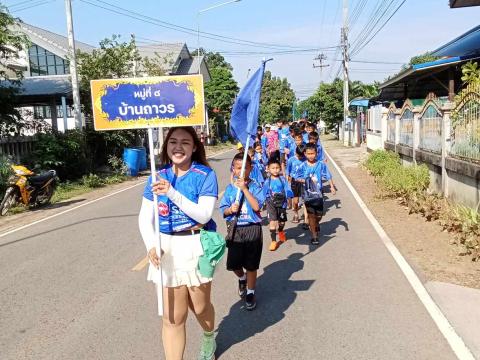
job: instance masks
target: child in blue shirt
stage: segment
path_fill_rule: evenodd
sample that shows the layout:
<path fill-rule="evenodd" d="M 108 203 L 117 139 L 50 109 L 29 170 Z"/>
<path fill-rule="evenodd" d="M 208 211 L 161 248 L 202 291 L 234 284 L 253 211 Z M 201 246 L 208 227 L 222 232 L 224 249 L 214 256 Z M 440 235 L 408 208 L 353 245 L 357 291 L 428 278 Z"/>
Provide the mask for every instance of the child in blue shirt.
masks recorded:
<path fill-rule="evenodd" d="M 314 131 L 309 134 L 309 143 L 316 144 L 317 148 L 317 160 L 320 161 L 327 162 L 327 159 L 324 152 L 323 147 L 320 142 L 318 133 Z"/>
<path fill-rule="evenodd" d="M 336 190 L 331 175 L 326 164 L 324 162 L 317 160 L 317 145 L 312 143 L 306 144 L 305 154 L 306 160 L 302 166 L 302 179 L 301 181 L 305 183 L 308 179 L 315 187 L 320 196 L 315 205 L 305 200 L 305 207 L 308 219 L 308 223 L 312 236 L 311 243 L 314 245 L 318 245 L 320 236 L 319 225 L 323 215 L 324 210 L 323 201 L 322 179 L 325 179 L 329 181 L 331 194 L 336 195 Z"/>
<path fill-rule="evenodd" d="M 279 241 L 283 243 L 286 241 L 286 233 L 283 231 L 285 223 L 287 220 L 287 214 L 286 210 L 287 206 L 287 198 L 291 197 L 291 190 L 285 177 L 280 176 L 281 168 L 280 160 L 276 157 L 272 157 L 269 161 L 268 165 L 269 177 L 265 182 L 263 186 L 264 194 L 266 201 L 266 205 L 269 221 L 269 226 L 271 237 L 270 251 L 274 251 L 280 246 L 276 239 L 277 228 L 278 229 Z"/>
<path fill-rule="evenodd" d="M 245 297 L 246 310 L 253 310 L 256 306 L 255 286 L 256 286 L 257 271 L 260 263 L 263 244 L 262 230 L 261 225 L 262 218 L 260 212 L 265 200 L 262 187 L 255 180 L 251 179 L 250 174 L 252 167 L 251 158 L 247 156 L 245 171 L 243 180 L 239 178 L 242 166 L 243 154 L 236 154 L 232 162 L 233 173 L 235 182 L 228 185 L 220 202 L 219 208 L 222 215 L 227 220 L 227 226 L 232 226 L 231 223 L 235 216 L 238 216 L 236 228 L 232 241 L 228 243 L 227 266 L 227 270 L 232 271 L 236 274 L 239 280 L 238 291 L 240 297 Z M 241 205 L 235 201 L 237 193 L 240 188 L 241 194 L 240 201 Z"/>
<path fill-rule="evenodd" d="M 288 180 L 293 193 L 293 199 L 292 201 L 294 216 L 291 223 L 299 223 L 299 217 L 298 213 L 299 207 L 299 198 L 301 197 L 302 193 L 303 184 L 301 180 L 303 175 L 303 164 L 305 160 L 304 154 L 305 150 L 305 145 L 301 144 L 296 147 L 296 151 L 295 156 L 290 158 L 287 163 L 286 174 Z"/>

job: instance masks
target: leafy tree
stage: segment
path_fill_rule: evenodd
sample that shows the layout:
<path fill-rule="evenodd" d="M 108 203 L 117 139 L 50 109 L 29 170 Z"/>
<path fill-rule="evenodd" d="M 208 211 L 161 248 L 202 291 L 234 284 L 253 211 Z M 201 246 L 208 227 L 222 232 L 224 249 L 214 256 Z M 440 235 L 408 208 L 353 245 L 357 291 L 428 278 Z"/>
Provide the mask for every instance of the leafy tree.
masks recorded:
<path fill-rule="evenodd" d="M 330 130 L 336 127 L 337 123 L 343 119 L 343 81 L 337 77 L 332 83 L 322 83 L 314 94 L 300 103 L 299 108 L 300 112 L 307 111 L 309 119 L 316 120 L 321 118 Z M 375 96 L 378 94 L 378 88 L 377 84 L 364 84 L 359 81 L 354 81 L 349 84 L 349 98 L 352 99 L 359 97 L 363 97 L 367 98 Z"/>
<path fill-rule="evenodd" d="M 476 84 L 480 83 L 480 69 L 477 62 L 475 62 L 469 61 L 462 66 L 462 75 L 461 80 L 466 84 Z"/>
<path fill-rule="evenodd" d="M 1 121 L 0 126 L 0 136 L 7 136 L 11 134 L 19 134 L 22 128 L 26 126 L 26 122 L 22 120 L 22 115 L 15 105 L 17 103 L 16 99 L 20 90 L 20 81 L 22 77 L 22 72 L 13 70 L 8 73 L 6 61 L 18 58 L 18 52 L 28 45 L 28 39 L 23 35 L 16 33 L 12 28 L 15 24 L 17 20 L 10 15 L 4 6 L 0 3 L 0 117 Z"/>
<path fill-rule="evenodd" d="M 260 103 L 260 114 L 259 119 L 260 123 L 273 123 L 281 119 L 286 119 L 291 117 L 292 106 L 295 99 L 295 94 L 286 78 L 272 77 L 271 71 L 265 71 L 262 88 L 262 91 Z"/>
<path fill-rule="evenodd" d="M 168 75 L 167 69 L 170 69 L 173 65 L 168 55 L 161 56 L 156 51 L 153 58 L 144 57 L 141 64 L 142 68 L 142 71 L 150 76 L 161 76 Z"/>
<path fill-rule="evenodd" d="M 238 91 L 238 87 L 236 82 L 233 78 L 231 71 L 226 67 L 214 67 L 210 69 L 211 78 L 209 82 L 205 83 L 205 95 L 208 106 L 211 110 L 225 114 L 229 113 L 235 100 L 235 97 Z"/>
<path fill-rule="evenodd" d="M 434 61 L 439 59 L 440 57 L 432 55 L 432 53 L 430 52 L 425 52 L 425 53 L 415 56 L 410 59 L 409 64 L 410 66 L 423 63 L 428 62 Z"/>

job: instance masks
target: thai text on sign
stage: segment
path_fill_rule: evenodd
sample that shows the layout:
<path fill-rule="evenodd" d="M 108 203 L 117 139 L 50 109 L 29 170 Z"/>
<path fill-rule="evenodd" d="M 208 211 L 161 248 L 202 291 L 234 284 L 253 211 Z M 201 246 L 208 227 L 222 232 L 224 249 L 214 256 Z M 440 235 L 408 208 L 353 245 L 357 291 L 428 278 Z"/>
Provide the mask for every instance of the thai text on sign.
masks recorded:
<path fill-rule="evenodd" d="M 136 129 L 152 127 L 166 127 L 204 125 L 205 121 L 205 114 L 203 90 L 203 77 L 199 75 L 150 77 L 142 78 L 91 80 L 92 100 L 95 130 L 107 130 Z"/>

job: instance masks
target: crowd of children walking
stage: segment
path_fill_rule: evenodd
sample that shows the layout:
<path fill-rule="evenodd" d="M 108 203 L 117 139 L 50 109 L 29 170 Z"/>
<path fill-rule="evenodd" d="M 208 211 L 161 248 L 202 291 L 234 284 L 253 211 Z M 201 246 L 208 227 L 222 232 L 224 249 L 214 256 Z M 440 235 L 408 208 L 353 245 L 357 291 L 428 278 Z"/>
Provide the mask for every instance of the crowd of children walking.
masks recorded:
<path fill-rule="evenodd" d="M 241 171 L 245 149 L 239 145 L 239 152 L 234 156 L 231 166 L 231 182 L 227 187 L 220 201 L 220 211 L 227 223 L 228 232 L 227 241 L 227 269 L 234 272 L 238 278 L 238 295 L 245 298 L 245 308 L 252 311 L 256 306 L 255 285 L 263 248 L 262 221 L 261 211 L 266 210 L 270 235 L 269 251 L 274 251 L 288 239 L 284 230 L 287 219 L 287 209 L 291 209 L 293 213 L 292 223 L 299 223 L 301 219 L 299 212 L 303 207 L 303 229 L 311 231 L 310 243 L 317 246 L 320 242 L 320 222 L 324 213 L 323 181 L 328 181 L 332 195 L 336 191 L 319 136 L 315 129 L 315 125 L 304 121 L 289 124 L 285 121 L 278 121 L 274 131 L 268 123 L 263 128 L 259 125 L 254 145 L 247 150 L 245 171 L 242 178 Z"/>

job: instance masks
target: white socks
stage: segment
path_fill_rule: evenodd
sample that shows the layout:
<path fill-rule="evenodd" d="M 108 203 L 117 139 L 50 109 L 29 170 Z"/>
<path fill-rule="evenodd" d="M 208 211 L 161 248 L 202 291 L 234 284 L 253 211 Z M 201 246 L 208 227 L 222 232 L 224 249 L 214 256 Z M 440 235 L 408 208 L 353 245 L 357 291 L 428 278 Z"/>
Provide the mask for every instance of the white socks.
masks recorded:
<path fill-rule="evenodd" d="M 247 289 L 247 295 L 252 294 L 256 293 L 255 292 L 255 289 Z"/>
<path fill-rule="evenodd" d="M 246 273 L 243 273 L 245 274 L 241 277 L 239 277 L 239 280 L 244 281 L 246 281 L 247 277 Z"/>

